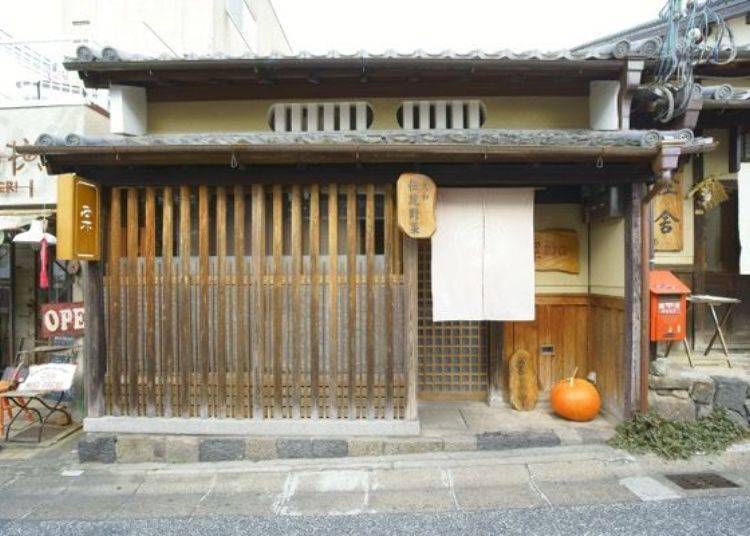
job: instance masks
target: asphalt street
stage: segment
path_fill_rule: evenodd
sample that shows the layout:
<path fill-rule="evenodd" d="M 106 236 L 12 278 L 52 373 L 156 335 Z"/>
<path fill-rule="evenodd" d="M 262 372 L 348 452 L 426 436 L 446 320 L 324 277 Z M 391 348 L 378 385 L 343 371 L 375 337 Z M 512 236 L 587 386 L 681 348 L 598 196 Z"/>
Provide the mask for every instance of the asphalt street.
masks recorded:
<path fill-rule="evenodd" d="M 300 534 L 365 534 L 369 536 L 401 534 L 478 534 L 561 536 L 580 535 L 725 535 L 750 535 L 750 498 L 736 497 L 695 498 L 657 502 L 625 503 L 592 506 L 485 509 L 476 511 L 325 516 L 215 516 L 87 521 L 73 519 L 62 521 L 23 520 L 0 522 L 0 533 L 7 536 L 20 535 L 126 535 L 191 536 L 233 534 L 289 535 Z"/>
<path fill-rule="evenodd" d="M 721 456 L 697 456 L 689 461 L 667 462 L 648 456 L 638 457 L 600 445 L 541 448 L 499 452 L 440 453 L 329 460 L 285 460 L 181 464 L 79 464 L 75 455 L 75 437 L 46 450 L 3 449 L 0 453 L 0 535 L 129 534 L 145 535 L 298 534 L 454 534 L 593 535 L 603 534 L 750 535 L 750 443 L 737 446 Z M 675 473 L 693 473 L 712 471 L 737 483 L 735 488 L 684 490 L 665 477 Z"/>

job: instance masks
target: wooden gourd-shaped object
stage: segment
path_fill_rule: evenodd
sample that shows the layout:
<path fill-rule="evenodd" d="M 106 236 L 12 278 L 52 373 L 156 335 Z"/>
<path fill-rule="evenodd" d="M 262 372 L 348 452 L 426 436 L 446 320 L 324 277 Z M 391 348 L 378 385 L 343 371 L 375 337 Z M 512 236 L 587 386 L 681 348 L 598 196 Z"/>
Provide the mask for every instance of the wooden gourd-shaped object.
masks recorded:
<path fill-rule="evenodd" d="M 519 349 L 512 354 L 509 361 L 509 387 L 511 404 L 515 410 L 528 411 L 535 408 L 538 398 L 538 394 L 537 375 L 534 360 L 530 353 L 524 349 Z"/>

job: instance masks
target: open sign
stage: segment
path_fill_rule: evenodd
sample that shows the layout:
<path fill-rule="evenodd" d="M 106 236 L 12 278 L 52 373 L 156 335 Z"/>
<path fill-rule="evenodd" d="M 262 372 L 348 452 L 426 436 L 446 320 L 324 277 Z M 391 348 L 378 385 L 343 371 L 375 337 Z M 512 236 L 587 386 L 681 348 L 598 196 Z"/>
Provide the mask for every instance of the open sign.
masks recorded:
<path fill-rule="evenodd" d="M 84 331 L 84 306 L 83 302 L 70 302 L 64 303 L 46 304 L 42 306 L 41 311 L 42 318 L 41 327 L 42 337 L 46 338 L 61 335 L 81 335 Z"/>

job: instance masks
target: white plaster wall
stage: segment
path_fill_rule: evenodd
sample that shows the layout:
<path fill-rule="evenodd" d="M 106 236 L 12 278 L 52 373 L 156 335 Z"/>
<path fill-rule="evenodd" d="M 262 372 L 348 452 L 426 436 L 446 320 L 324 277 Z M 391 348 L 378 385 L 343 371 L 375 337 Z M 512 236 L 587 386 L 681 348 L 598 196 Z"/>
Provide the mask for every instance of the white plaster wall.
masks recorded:
<path fill-rule="evenodd" d="M 624 229 L 624 219 L 620 218 L 601 222 L 591 223 L 589 227 L 590 245 L 590 293 L 595 294 L 620 297 L 624 297 L 625 272 Z"/>

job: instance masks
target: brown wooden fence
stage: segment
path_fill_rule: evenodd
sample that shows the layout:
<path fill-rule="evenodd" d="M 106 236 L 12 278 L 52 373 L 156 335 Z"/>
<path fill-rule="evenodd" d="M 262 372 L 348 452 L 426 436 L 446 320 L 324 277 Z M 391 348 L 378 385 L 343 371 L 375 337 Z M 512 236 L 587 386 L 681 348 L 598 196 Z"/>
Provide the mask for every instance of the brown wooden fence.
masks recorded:
<path fill-rule="evenodd" d="M 406 413 L 408 304 L 404 284 L 401 235 L 395 223 L 395 202 L 392 185 L 255 185 L 250 186 L 113 188 L 109 192 L 106 277 L 107 349 L 106 411 L 109 415 L 256 418 L 404 418 Z"/>

